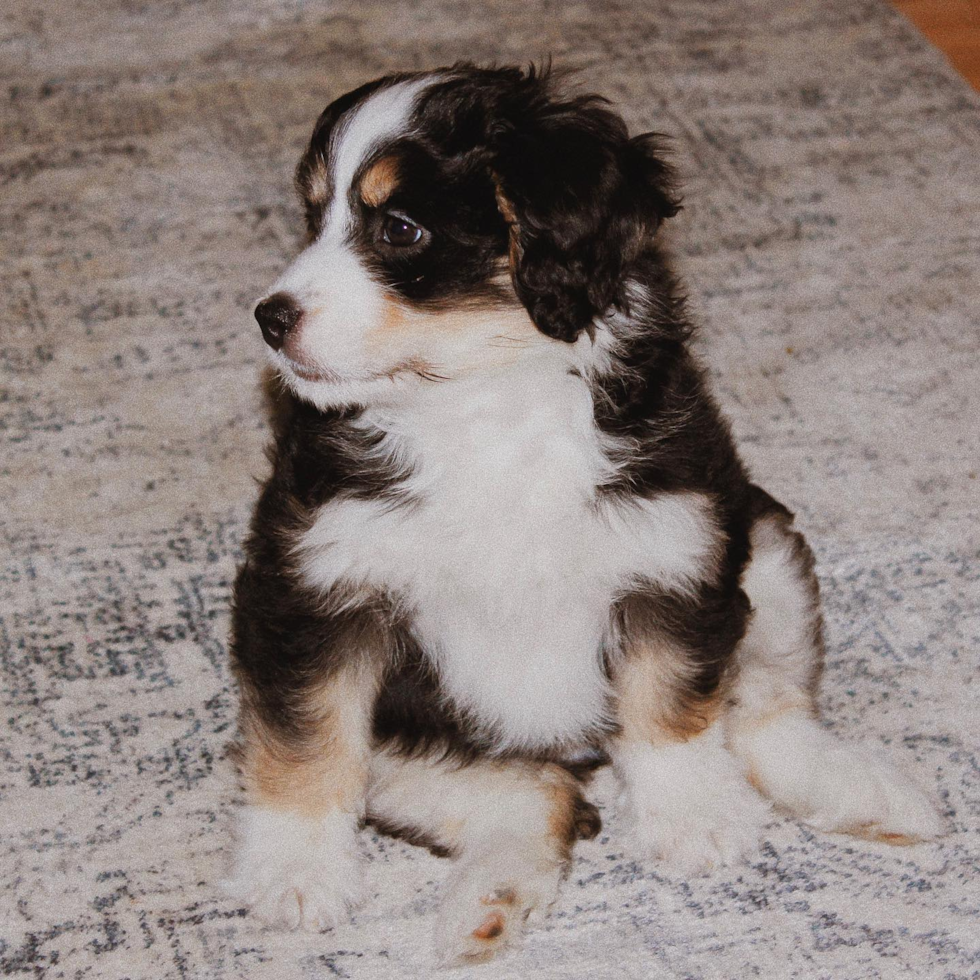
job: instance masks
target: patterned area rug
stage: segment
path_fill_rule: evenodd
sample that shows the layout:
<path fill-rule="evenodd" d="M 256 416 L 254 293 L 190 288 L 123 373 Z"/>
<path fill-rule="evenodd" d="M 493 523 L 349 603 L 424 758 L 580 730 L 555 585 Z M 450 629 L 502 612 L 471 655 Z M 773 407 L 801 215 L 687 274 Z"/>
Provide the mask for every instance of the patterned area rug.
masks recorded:
<path fill-rule="evenodd" d="M 950 832 L 939 843 L 901 849 L 820 834 L 778 819 L 753 863 L 682 882 L 627 852 L 608 775 L 594 788 L 607 825 L 599 839 L 581 846 L 555 913 L 507 960 L 456 974 L 476 978 L 833 978 L 980 978 L 980 599 L 978 551 L 980 102 L 909 25 L 878 0 L 649 0 L 313 3 L 308 0 L 87 0 L 47 5 L 7 0 L 0 15 L 0 507 L 0 657 L 0 974 L 37 978 L 412 978 L 432 976 L 429 939 L 447 865 L 424 851 L 364 832 L 370 897 L 351 925 L 317 937 L 265 931 L 220 893 L 237 790 L 228 748 L 237 701 L 225 660 L 229 589 L 267 433 L 257 378 L 263 353 L 250 308 L 297 246 L 301 219 L 290 188 L 293 163 L 320 108 L 345 89 L 383 72 L 469 59 L 523 62 L 549 54 L 621 104 L 632 126 L 672 132 L 688 203 L 670 231 L 704 329 L 701 346 L 756 478 L 796 510 L 816 549 L 828 616 L 829 654 L 821 698 L 828 726 L 902 760 L 941 800 Z"/>

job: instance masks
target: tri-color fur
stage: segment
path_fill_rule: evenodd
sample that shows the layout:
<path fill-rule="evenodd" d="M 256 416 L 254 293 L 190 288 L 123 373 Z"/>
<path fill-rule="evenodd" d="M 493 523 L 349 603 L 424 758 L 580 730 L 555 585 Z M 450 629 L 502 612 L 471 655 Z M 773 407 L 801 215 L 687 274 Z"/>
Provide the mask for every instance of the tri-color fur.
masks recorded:
<path fill-rule="evenodd" d="M 575 839 L 598 832 L 598 817 L 577 775 L 593 761 L 613 761 L 641 854 L 688 873 L 752 852 L 773 802 L 819 827 L 894 840 L 932 837 L 940 828 L 927 798 L 896 770 L 833 739 L 815 720 L 812 695 L 823 644 L 812 558 L 788 511 L 749 481 L 688 343 L 693 327 L 655 232 L 679 207 L 657 135 L 629 136 L 622 121 L 600 97 L 570 94 L 549 74 L 461 65 L 435 72 L 381 79 L 342 97 L 323 112 L 297 173 L 311 241 L 256 311 L 282 389 L 283 409 L 235 593 L 232 651 L 240 685 L 245 801 L 232 885 L 264 918 L 290 926 L 329 928 L 358 898 L 355 829 L 365 818 L 457 858 L 436 943 L 444 961 L 488 957 L 517 936 L 527 915 L 551 904 Z"/>

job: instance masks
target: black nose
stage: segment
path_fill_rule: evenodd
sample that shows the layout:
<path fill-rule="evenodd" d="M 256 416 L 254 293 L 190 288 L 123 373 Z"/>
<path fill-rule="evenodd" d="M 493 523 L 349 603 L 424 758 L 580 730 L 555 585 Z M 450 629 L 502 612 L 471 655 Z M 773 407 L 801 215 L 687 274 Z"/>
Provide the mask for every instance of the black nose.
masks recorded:
<path fill-rule="evenodd" d="M 291 296 L 286 293 L 279 292 L 261 301 L 255 309 L 255 316 L 260 326 L 265 342 L 277 352 L 283 345 L 287 332 L 295 327 L 301 318 L 302 311 Z"/>

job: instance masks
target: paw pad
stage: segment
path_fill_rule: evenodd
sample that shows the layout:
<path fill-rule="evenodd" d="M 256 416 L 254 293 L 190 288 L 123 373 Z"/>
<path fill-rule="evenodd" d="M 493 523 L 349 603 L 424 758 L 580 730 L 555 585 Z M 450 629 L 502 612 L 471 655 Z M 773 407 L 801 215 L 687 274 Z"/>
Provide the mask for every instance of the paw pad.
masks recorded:
<path fill-rule="evenodd" d="M 487 916 L 483 923 L 472 933 L 473 937 L 479 940 L 490 941 L 495 939 L 503 934 L 506 922 L 504 915 L 500 912 L 494 912 Z"/>

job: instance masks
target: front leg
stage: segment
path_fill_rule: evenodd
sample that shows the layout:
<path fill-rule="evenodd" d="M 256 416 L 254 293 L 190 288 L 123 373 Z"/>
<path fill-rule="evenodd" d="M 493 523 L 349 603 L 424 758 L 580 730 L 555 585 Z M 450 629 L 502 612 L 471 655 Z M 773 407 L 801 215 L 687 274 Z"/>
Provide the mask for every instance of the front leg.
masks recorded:
<path fill-rule="evenodd" d="M 227 890 L 267 922 L 281 927 L 321 930 L 344 921 L 359 897 L 361 876 L 355 835 L 364 813 L 371 740 L 371 719 L 384 650 L 384 633 L 367 612 L 333 615 L 304 613 L 295 593 L 251 582 L 252 569 L 246 565 L 238 580 L 232 653 L 241 693 L 240 728 L 242 744 L 239 758 L 246 799 L 238 820 L 236 848 Z"/>
<path fill-rule="evenodd" d="M 619 730 L 610 747 L 614 766 L 623 784 L 623 801 L 639 851 L 684 874 L 703 872 L 716 865 L 737 861 L 756 849 L 770 808 L 748 783 L 741 764 L 725 748 L 720 721 L 723 711 L 726 669 L 730 650 L 720 636 L 739 637 L 740 623 L 738 606 L 718 616 L 704 615 L 704 626 L 716 620 L 715 646 L 700 645 L 696 630 L 668 632 L 665 624 L 676 617 L 633 602 L 631 615 L 624 617 L 625 655 L 614 675 L 618 701 Z"/>
<path fill-rule="evenodd" d="M 242 774 L 247 798 L 238 820 L 236 851 L 227 890 L 269 924 L 290 929 L 324 930 L 343 922 L 360 899 L 361 879 L 355 832 L 363 815 L 367 776 L 369 721 L 373 682 L 365 670 L 341 670 L 313 691 L 298 694 L 306 701 L 303 710 L 308 713 L 301 737 L 287 737 L 250 708 L 243 713 Z"/>

